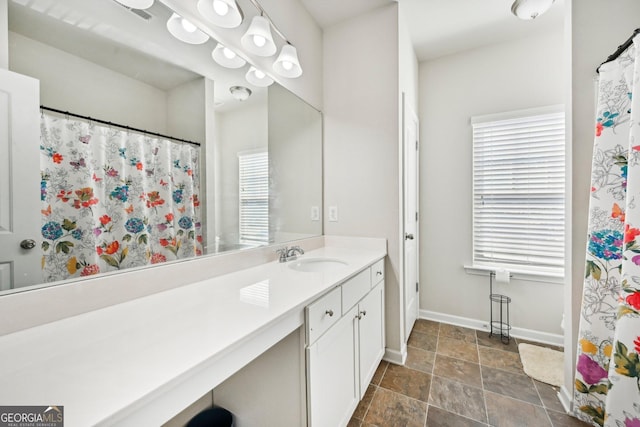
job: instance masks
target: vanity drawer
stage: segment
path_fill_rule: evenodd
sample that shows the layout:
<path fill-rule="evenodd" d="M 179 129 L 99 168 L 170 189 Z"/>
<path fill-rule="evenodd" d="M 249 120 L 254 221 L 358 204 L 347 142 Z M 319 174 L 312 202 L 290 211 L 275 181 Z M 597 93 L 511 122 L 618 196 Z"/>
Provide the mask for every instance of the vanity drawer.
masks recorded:
<path fill-rule="evenodd" d="M 312 343 L 326 331 L 330 327 L 339 320 L 342 314 L 341 307 L 341 287 L 339 286 L 310 305 L 306 307 L 306 317 L 308 344 Z"/>
<path fill-rule="evenodd" d="M 370 269 L 368 268 L 342 284 L 342 311 L 346 312 L 371 290 L 371 276 Z"/>
<path fill-rule="evenodd" d="M 372 288 L 377 284 L 383 280 L 385 276 L 384 262 L 384 258 L 371 265 L 371 286 Z"/>

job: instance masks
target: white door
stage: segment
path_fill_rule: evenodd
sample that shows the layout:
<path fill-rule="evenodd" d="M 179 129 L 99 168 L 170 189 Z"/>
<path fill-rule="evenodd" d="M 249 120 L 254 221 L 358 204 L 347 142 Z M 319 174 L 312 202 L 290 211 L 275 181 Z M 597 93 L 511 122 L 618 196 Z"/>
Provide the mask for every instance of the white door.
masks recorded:
<path fill-rule="evenodd" d="M 405 310 L 405 336 L 407 340 L 418 315 L 419 296 L 418 281 L 418 179 L 418 135 L 419 125 L 417 116 L 403 98 L 404 112 L 404 229 L 404 288 Z"/>
<path fill-rule="evenodd" d="M 5 70 L 0 70 L 0 291 L 34 284 L 41 283 L 41 225 L 39 148 L 39 84 L 38 80 Z"/>

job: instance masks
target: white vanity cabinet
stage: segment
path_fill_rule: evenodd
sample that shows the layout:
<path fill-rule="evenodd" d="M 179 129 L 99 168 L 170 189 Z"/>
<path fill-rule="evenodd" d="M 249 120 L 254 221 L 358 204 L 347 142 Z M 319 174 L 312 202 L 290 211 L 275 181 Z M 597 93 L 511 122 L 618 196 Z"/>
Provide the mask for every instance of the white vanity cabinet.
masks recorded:
<path fill-rule="evenodd" d="M 373 375 L 384 353 L 385 342 L 384 335 L 384 265 L 382 259 L 370 267 L 362 271 L 310 305 L 305 310 L 308 342 L 306 352 L 308 404 L 308 417 L 309 427 L 333 427 L 346 426 L 359 402 L 362 398 Z M 341 297 L 339 306 L 336 311 L 337 295 Z"/>

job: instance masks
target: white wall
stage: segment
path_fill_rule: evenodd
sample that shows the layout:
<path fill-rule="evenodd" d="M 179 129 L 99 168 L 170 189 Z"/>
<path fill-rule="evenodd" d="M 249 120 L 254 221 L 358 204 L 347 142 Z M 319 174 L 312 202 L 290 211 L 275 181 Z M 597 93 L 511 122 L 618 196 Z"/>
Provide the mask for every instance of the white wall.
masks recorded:
<path fill-rule="evenodd" d="M 386 263 L 386 339 L 388 350 L 400 352 L 402 346 L 400 291 L 399 202 L 399 98 L 398 5 L 395 3 L 326 28 L 324 34 L 324 148 L 325 234 L 376 237 L 388 239 L 388 255 Z M 329 206 L 338 207 L 338 222 L 327 222 Z"/>
<path fill-rule="evenodd" d="M 268 92 L 268 135 L 270 175 L 269 191 L 272 196 L 269 201 L 270 237 L 276 242 L 285 241 L 322 234 L 322 223 L 319 215 L 317 220 L 311 219 L 311 209 L 314 205 L 319 211 L 322 204 L 322 118 L 318 111 L 307 105 L 302 104 L 297 96 L 278 85 L 271 85 Z"/>
<path fill-rule="evenodd" d="M 17 33 L 9 32 L 9 69 L 13 71 L 39 79 L 41 91 L 41 104 L 50 107 L 155 132 L 166 133 L 167 109 L 167 101 L 166 92 L 63 51 L 25 37 Z"/>
<path fill-rule="evenodd" d="M 265 98 L 263 102 L 257 102 L 241 108 L 224 113 L 217 113 L 215 121 L 218 126 L 216 146 L 216 152 L 219 157 L 215 172 L 218 190 L 215 202 L 219 210 L 215 225 L 216 233 L 223 243 L 237 243 L 239 234 L 239 206 L 238 153 L 243 151 L 264 150 L 268 149 L 267 130 L 267 103 Z M 251 122 L 251 126 L 246 125 Z"/>
<path fill-rule="evenodd" d="M 572 146 L 572 200 L 571 273 L 571 281 L 565 292 L 566 329 L 565 346 L 565 383 L 568 390 L 572 390 L 579 314 L 581 305 L 587 231 L 590 179 L 595 118 L 595 69 L 602 62 L 640 26 L 640 3 L 636 0 L 620 0 L 613 2 L 605 0 L 568 0 L 571 43 L 566 46 L 565 54 L 571 61 L 566 77 L 572 84 L 567 96 L 567 102 L 571 110 L 570 139 Z"/>
<path fill-rule="evenodd" d="M 167 92 L 167 116 L 166 131 L 169 135 L 204 144 L 206 140 L 206 101 L 205 78 L 198 78 L 173 88 Z"/>
<path fill-rule="evenodd" d="M 489 316 L 489 281 L 487 276 L 465 274 L 463 267 L 472 263 L 472 134 L 469 117 L 480 115 L 563 103 L 563 33 L 555 33 L 542 36 L 512 41 L 420 63 L 420 123 L 421 127 L 420 182 L 420 257 L 421 309 L 449 316 L 455 316 L 486 322 Z M 511 324 L 515 327 L 561 335 L 560 325 L 563 309 L 563 288 L 561 284 L 554 284 L 512 280 L 508 288 L 497 290 L 512 297 L 511 312 Z"/>

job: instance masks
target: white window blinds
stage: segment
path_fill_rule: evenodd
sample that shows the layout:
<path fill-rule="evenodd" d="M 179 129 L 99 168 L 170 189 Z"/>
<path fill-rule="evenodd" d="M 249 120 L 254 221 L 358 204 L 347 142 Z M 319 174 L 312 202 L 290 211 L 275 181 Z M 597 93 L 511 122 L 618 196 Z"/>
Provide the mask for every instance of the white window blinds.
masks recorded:
<path fill-rule="evenodd" d="M 475 265 L 490 265 L 503 267 L 508 269 L 542 273 L 557 276 L 563 274 L 565 233 L 565 134 L 564 113 L 554 107 L 550 113 L 547 108 L 543 112 L 511 113 L 508 118 L 492 116 L 472 118 L 473 136 L 473 261 Z"/>
<path fill-rule="evenodd" d="M 254 153 L 242 153 L 238 155 L 239 161 L 239 231 L 240 243 L 268 243 L 269 225 L 268 219 L 269 209 L 269 187 L 268 152 L 256 152 Z"/>

